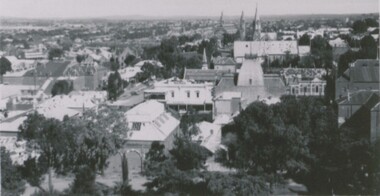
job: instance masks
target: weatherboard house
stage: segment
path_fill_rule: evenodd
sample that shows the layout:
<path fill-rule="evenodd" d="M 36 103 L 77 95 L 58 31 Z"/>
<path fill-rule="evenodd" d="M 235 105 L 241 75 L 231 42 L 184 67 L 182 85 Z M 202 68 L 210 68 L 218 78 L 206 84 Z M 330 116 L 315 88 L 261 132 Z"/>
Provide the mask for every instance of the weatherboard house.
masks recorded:
<path fill-rule="evenodd" d="M 129 150 L 133 150 L 137 151 L 141 154 L 145 154 L 150 148 L 152 142 L 157 141 L 165 145 L 165 149 L 168 150 L 172 148 L 173 143 L 175 135 L 179 133 L 179 120 L 166 109 L 164 104 L 159 102 L 155 100 L 149 100 L 142 103 L 129 110 L 125 114 L 125 116 L 129 130 L 127 134 L 127 141 L 126 148 Z"/>

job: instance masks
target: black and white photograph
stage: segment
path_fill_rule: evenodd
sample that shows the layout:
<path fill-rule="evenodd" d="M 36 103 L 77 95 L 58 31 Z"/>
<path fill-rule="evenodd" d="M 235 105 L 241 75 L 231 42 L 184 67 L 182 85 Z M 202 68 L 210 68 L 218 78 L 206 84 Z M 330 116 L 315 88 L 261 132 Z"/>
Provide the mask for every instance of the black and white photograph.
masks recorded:
<path fill-rule="evenodd" d="M 380 195 L 380 75 L 379 0 L 0 0 L 0 196 L 223 196 L 302 195 Z"/>

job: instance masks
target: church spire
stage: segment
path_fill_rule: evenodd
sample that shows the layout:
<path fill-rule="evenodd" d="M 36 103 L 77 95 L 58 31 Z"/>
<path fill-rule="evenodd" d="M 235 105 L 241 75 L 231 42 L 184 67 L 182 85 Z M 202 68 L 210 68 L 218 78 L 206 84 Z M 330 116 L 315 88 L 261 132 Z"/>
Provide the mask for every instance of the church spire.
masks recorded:
<path fill-rule="evenodd" d="M 254 19 L 253 24 L 253 41 L 257 41 L 261 39 L 261 27 L 260 18 L 258 12 L 258 5 L 256 2 L 256 10 Z"/>
<path fill-rule="evenodd" d="M 244 12 L 243 10 L 241 15 L 240 22 L 240 39 L 241 41 L 245 41 L 246 35 L 246 30 L 244 18 Z"/>
<path fill-rule="evenodd" d="M 207 60 L 206 51 L 204 47 L 203 53 L 202 68 L 202 70 L 207 70 L 208 69 L 208 65 Z"/>
<path fill-rule="evenodd" d="M 222 10 L 219 22 L 219 26 L 222 27 L 223 27 L 224 22 L 223 19 L 223 12 Z"/>

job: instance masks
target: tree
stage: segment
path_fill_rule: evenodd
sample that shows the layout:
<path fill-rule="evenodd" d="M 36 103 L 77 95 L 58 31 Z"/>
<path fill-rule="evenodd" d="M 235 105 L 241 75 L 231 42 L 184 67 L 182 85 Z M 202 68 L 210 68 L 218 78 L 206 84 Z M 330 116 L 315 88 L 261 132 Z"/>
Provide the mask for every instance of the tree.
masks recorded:
<path fill-rule="evenodd" d="M 77 62 L 80 63 L 85 60 L 85 56 L 83 55 L 77 55 L 76 58 Z"/>
<path fill-rule="evenodd" d="M 13 164 L 11 159 L 10 154 L 5 148 L 6 147 L 1 147 L 0 149 L 1 161 L 1 192 L 0 194 L 4 196 L 19 195 L 23 193 L 25 188 L 25 183 L 21 176 L 21 175 L 19 171 L 15 165 Z"/>
<path fill-rule="evenodd" d="M 371 18 L 367 18 L 364 20 L 367 26 L 370 27 L 379 27 L 379 24 L 375 19 Z"/>
<path fill-rule="evenodd" d="M 111 71 L 117 71 L 120 67 L 119 63 L 115 62 L 111 62 L 110 67 Z"/>
<path fill-rule="evenodd" d="M 357 20 L 354 22 L 352 27 L 354 32 L 357 33 L 362 33 L 366 32 L 368 27 L 365 21 L 361 20 Z"/>
<path fill-rule="evenodd" d="M 173 160 L 177 168 L 181 170 L 186 170 L 197 169 L 202 168 L 205 161 L 208 156 L 208 151 L 203 147 L 198 144 L 192 142 L 190 139 L 179 136 L 176 136 L 175 140 L 174 141 L 174 147 L 170 152 L 173 158 Z"/>
<path fill-rule="evenodd" d="M 112 110 L 112 109 L 107 106 L 99 106 L 97 109 L 85 111 L 81 118 L 75 117 L 64 119 L 62 127 L 64 131 L 68 136 L 66 136 L 66 152 L 63 157 L 62 167 L 67 171 L 73 172 L 75 174 L 77 181 L 74 181 L 71 192 L 92 195 L 99 189 L 95 186 L 96 174 L 103 173 L 104 170 L 108 165 L 107 159 L 114 154 L 119 153 L 119 149 L 123 147 L 125 143 L 125 139 L 128 129 L 126 121 L 122 112 Z"/>
<path fill-rule="evenodd" d="M 12 71 L 11 63 L 7 58 L 3 57 L 1 57 L 0 60 L 0 72 L 1 78 L 2 80 L 3 79 L 3 75 L 8 71 Z M 1 84 L 3 81 L 1 80 Z"/>
<path fill-rule="evenodd" d="M 158 169 L 159 164 L 168 159 L 169 158 L 165 156 L 164 152 L 165 146 L 157 141 L 153 141 L 149 150 L 148 153 L 146 153 L 144 165 L 144 170 L 147 175 L 151 175 L 152 173 Z"/>
<path fill-rule="evenodd" d="M 368 36 L 363 37 L 361 41 L 360 40 L 361 50 L 362 58 L 369 59 L 376 59 L 377 57 L 378 45 L 374 39 L 371 35 L 366 35 Z"/>
<path fill-rule="evenodd" d="M 48 56 L 49 60 L 53 60 L 55 58 L 60 58 L 62 57 L 64 53 L 62 49 L 57 48 L 53 48 L 48 52 Z"/>
<path fill-rule="evenodd" d="M 108 83 L 107 87 L 108 97 L 109 100 L 113 100 L 113 101 L 117 100 L 118 96 L 120 96 L 123 92 L 123 82 L 119 73 L 117 72 L 119 71 L 115 71 L 115 72 L 110 74 L 108 78 Z"/>
<path fill-rule="evenodd" d="M 127 66 L 131 65 L 136 59 L 137 58 L 133 55 L 129 55 L 125 58 L 124 62 Z"/>
<path fill-rule="evenodd" d="M 310 44 L 310 39 L 309 35 L 305 33 L 305 34 L 302 35 L 299 40 L 299 45 L 304 45 L 309 46 Z"/>
<path fill-rule="evenodd" d="M 18 138 L 27 140 L 27 145 L 29 149 L 34 149 L 38 152 L 40 156 L 37 161 L 33 161 L 38 165 L 35 167 L 41 168 L 40 165 L 43 164 L 47 169 L 49 181 L 49 193 L 52 193 L 53 189 L 52 180 L 51 176 L 54 169 L 58 171 L 61 167 L 62 161 L 61 157 L 62 157 L 65 151 L 65 145 L 64 140 L 61 139 L 66 137 L 65 136 L 61 128 L 61 124 L 58 120 L 54 119 L 47 119 L 43 116 L 37 113 L 29 114 L 27 118 L 19 128 L 20 132 Z"/>
<path fill-rule="evenodd" d="M 73 83 L 70 81 L 64 80 L 60 80 L 56 82 L 55 82 L 52 88 L 51 92 L 52 96 L 63 94 L 69 94 L 73 89 Z"/>
<path fill-rule="evenodd" d="M 100 195 L 99 191 L 96 186 L 95 182 L 96 176 L 95 172 L 87 166 L 82 166 L 79 170 L 76 175 L 73 183 L 71 186 L 70 190 L 70 194 L 85 195 L 89 195 L 87 196 L 94 195 Z"/>

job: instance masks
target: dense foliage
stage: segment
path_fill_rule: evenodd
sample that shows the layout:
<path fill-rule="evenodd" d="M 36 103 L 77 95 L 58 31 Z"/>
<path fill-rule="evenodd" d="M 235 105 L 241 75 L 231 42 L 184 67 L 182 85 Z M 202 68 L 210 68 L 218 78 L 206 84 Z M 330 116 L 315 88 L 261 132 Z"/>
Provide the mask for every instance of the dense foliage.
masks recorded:
<path fill-rule="evenodd" d="M 117 71 L 114 72 L 109 75 L 106 89 L 108 94 L 108 99 L 111 100 L 115 101 L 124 91 L 124 82 L 121 77 L 119 72 Z"/>
<path fill-rule="evenodd" d="M 66 95 L 70 93 L 73 89 L 73 83 L 71 81 L 65 80 L 60 80 L 56 82 L 55 82 L 52 88 L 51 92 L 52 96 L 54 96 L 62 94 L 66 94 Z"/>
<path fill-rule="evenodd" d="M 11 63 L 7 58 L 3 57 L 1 57 L 0 60 L 0 74 L 1 76 L 5 74 L 8 71 L 12 71 Z"/>
<path fill-rule="evenodd" d="M 58 48 L 53 48 L 49 50 L 48 55 L 48 59 L 51 60 L 55 59 L 56 58 L 60 58 L 64 55 L 64 51 L 62 49 Z"/>
<path fill-rule="evenodd" d="M 23 179 L 22 180 L 21 175 L 19 171 L 15 165 L 13 164 L 11 159 L 10 154 L 5 148 L 6 147 L 1 147 L 0 149 L 1 161 L 1 192 L 0 194 L 4 196 L 18 195 L 20 194 L 24 191 L 25 187 L 25 183 Z"/>
<path fill-rule="evenodd" d="M 82 117 L 65 118 L 61 121 L 54 119 L 47 119 L 43 116 L 37 113 L 31 113 L 20 127 L 19 138 L 27 140 L 27 152 L 35 151 L 40 155 L 37 157 L 29 157 L 20 169 L 23 178 L 27 180 L 30 185 L 40 188 L 42 192 L 46 192 L 41 185 L 45 174 L 49 174 L 49 193 L 53 193 L 52 181 L 51 176 L 53 172 L 65 175 L 73 172 L 77 178 L 72 185 L 72 189 L 73 193 L 87 193 L 91 195 L 95 181 L 94 175 L 98 172 L 102 172 L 107 166 L 107 161 L 108 157 L 116 153 L 123 145 L 123 139 L 127 131 L 125 119 L 122 113 L 113 111 L 107 107 L 101 107 L 96 110 L 85 111 Z M 84 185 L 82 179 L 88 179 Z"/>
<path fill-rule="evenodd" d="M 274 179 L 291 178 L 307 186 L 309 192 L 316 194 L 378 194 L 374 184 L 379 177 L 379 169 L 373 162 L 378 159 L 373 152 L 374 148 L 369 142 L 367 138 L 358 137 L 357 130 L 339 129 L 337 125 L 337 117 L 333 106 L 324 104 L 324 100 L 320 98 L 283 96 L 280 103 L 269 106 L 259 102 L 254 102 L 236 117 L 233 124 L 228 125 L 223 128 L 224 139 L 223 143 L 228 147 L 228 159 L 223 159 L 225 164 L 259 176 L 269 176 L 268 181 L 270 182 Z"/>

